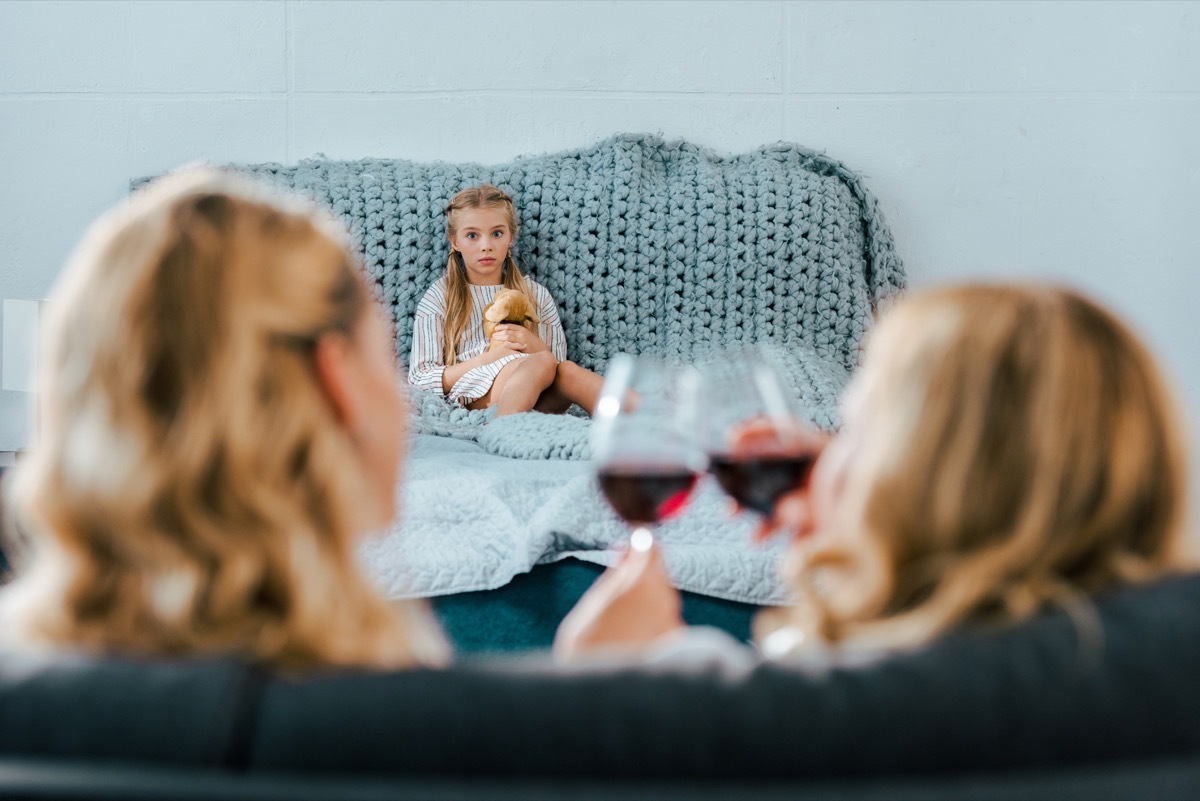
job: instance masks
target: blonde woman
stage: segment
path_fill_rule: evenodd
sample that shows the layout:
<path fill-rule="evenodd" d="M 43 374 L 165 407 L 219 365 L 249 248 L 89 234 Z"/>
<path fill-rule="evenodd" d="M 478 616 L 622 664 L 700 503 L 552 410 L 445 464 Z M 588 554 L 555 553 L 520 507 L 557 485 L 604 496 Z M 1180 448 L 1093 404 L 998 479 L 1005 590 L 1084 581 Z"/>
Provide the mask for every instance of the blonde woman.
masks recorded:
<path fill-rule="evenodd" d="M 871 337 L 862 369 L 846 395 L 843 430 L 823 448 L 808 488 L 799 488 L 779 504 L 771 524 L 795 535 L 789 568 L 797 594 L 795 608 L 760 619 L 760 649 L 769 656 L 851 659 L 923 645 L 961 626 L 1014 624 L 1052 606 L 1065 607 L 1087 623 L 1090 596 L 1193 568 L 1185 547 L 1187 477 L 1185 435 L 1165 383 L 1146 348 L 1111 314 L 1073 291 L 1047 287 L 963 286 L 932 291 L 903 301 L 885 317 Z M 753 658 L 712 631 L 684 634 L 677 593 L 669 585 L 657 551 L 630 552 L 589 591 L 559 630 L 555 651 L 567 660 L 594 652 L 722 651 L 734 658 Z"/>
<path fill-rule="evenodd" d="M 415 317 L 408 382 L 417 389 L 433 392 L 470 409 L 491 409 L 498 416 L 527 411 L 563 412 L 574 402 L 591 413 L 602 385 L 602 377 L 566 359 L 567 342 L 555 302 L 545 287 L 523 276 L 510 250 L 519 230 L 513 198 L 495 186 L 484 184 L 457 192 L 444 210 L 450 250 L 445 274 L 432 285 L 418 305 Z M 539 319 L 537 333 L 515 323 L 498 324 L 490 341 L 484 333 L 483 310 L 503 288 L 523 293 Z"/>
<path fill-rule="evenodd" d="M 282 669 L 350 665 L 382 668 L 441 664 L 448 649 L 431 616 L 420 605 L 393 606 L 364 581 L 354 558 L 358 539 L 393 518 L 406 415 L 387 328 L 338 229 L 305 205 L 223 173 L 194 169 L 158 181 L 97 221 L 77 250 L 51 296 L 36 447 L 15 471 L 14 502 L 33 546 L 16 580 L 0 592 L 0 634 L 9 645 L 83 648 L 145 655 L 238 654 Z"/>

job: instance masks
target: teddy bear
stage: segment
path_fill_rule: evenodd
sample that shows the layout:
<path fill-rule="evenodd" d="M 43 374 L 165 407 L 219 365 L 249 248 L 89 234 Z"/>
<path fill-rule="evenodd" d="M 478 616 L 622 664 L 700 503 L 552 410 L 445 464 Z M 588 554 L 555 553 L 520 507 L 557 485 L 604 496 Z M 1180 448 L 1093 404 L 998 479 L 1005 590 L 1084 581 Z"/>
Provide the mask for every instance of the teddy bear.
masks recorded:
<path fill-rule="evenodd" d="M 540 321 L 528 297 L 517 289 L 501 289 L 483 311 L 483 326 L 485 337 L 489 340 L 488 351 L 504 343 L 491 340 L 497 326 L 504 323 L 521 324 L 536 335 Z"/>

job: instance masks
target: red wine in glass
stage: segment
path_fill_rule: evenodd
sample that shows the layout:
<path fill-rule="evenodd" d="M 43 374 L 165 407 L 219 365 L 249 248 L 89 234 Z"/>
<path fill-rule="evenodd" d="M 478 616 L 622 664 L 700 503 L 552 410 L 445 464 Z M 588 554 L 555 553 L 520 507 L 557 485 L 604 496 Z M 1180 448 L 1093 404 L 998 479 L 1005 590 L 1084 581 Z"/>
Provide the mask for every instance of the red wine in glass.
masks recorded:
<path fill-rule="evenodd" d="M 618 463 L 601 466 L 597 473 L 601 491 L 613 510 L 626 522 L 635 526 L 651 526 L 678 515 L 684 508 L 697 481 L 697 474 L 682 464 Z"/>
<path fill-rule="evenodd" d="M 805 487 L 818 449 L 793 390 L 789 389 L 778 364 L 767 347 L 752 346 L 732 349 L 721 358 L 706 364 L 696 387 L 700 438 L 708 454 L 709 470 L 721 488 L 741 506 L 769 518 L 777 501 L 787 492 Z"/>
<path fill-rule="evenodd" d="M 629 543 L 632 548 L 648 547 L 653 540 L 650 528 L 681 513 L 706 463 L 695 433 L 691 384 L 696 376 L 690 368 L 668 365 L 652 357 L 618 354 L 610 361 L 593 418 L 591 440 L 599 490 L 619 517 L 635 529 Z"/>
<path fill-rule="evenodd" d="M 806 484 L 815 458 L 810 454 L 762 454 L 748 455 L 712 454 L 709 458 L 709 470 L 723 490 L 741 505 L 769 517 L 775 505 L 783 495 Z"/>

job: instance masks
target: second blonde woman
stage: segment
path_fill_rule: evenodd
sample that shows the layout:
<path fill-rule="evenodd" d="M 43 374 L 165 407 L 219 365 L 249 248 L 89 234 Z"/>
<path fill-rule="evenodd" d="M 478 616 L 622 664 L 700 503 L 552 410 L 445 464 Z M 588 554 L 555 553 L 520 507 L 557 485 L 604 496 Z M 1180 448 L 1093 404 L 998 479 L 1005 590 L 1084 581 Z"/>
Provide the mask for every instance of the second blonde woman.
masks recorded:
<path fill-rule="evenodd" d="M 1186 436 L 1175 402 L 1148 349 L 1111 313 L 1074 291 L 1045 286 L 967 285 L 929 291 L 900 302 L 872 332 L 864 363 L 845 398 L 842 429 L 822 450 L 808 487 L 800 487 L 777 506 L 775 523 L 794 534 L 790 574 L 797 595 L 795 606 L 760 622 L 761 648 L 767 656 L 853 659 L 923 645 L 962 627 L 1016 624 L 1050 607 L 1066 608 L 1086 625 L 1094 596 L 1196 568 L 1188 547 Z M 686 642 L 677 593 L 669 584 L 656 551 L 628 554 L 623 564 L 602 576 L 559 630 L 559 655 L 574 657 L 596 648 L 644 649 Z M 726 653 L 748 653 L 729 641 Z"/>

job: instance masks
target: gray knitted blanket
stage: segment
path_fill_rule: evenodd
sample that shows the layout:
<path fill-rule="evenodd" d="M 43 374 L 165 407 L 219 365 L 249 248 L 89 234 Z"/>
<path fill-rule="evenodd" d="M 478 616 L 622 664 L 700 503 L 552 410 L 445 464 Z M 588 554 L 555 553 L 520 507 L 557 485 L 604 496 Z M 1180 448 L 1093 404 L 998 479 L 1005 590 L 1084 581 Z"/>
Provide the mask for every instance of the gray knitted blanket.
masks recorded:
<path fill-rule="evenodd" d="M 488 453 L 512 458 L 585 460 L 590 458 L 590 421 L 575 406 L 568 415 L 551 415 L 534 412 L 492 419 L 483 410 L 468 410 L 431 393 L 415 392 L 412 396 L 413 415 L 410 426 L 414 433 L 450 437 L 475 442 Z M 810 422 L 819 428 L 832 432 L 839 426 L 838 400 L 850 374 L 841 364 L 819 358 L 805 345 L 795 344 L 786 349 L 779 347 L 770 348 L 774 363 L 781 369 L 782 378 Z M 722 356 L 720 348 L 698 349 L 690 361 L 698 368 Z"/>
<path fill-rule="evenodd" d="M 513 251 L 523 270 L 548 288 L 559 305 L 572 360 L 601 372 L 609 357 L 624 350 L 687 358 L 697 343 L 804 342 L 819 356 L 852 368 L 874 309 L 905 287 L 905 274 L 877 204 L 858 176 L 838 161 L 796 145 L 780 143 L 729 158 L 687 143 L 640 134 L 621 134 L 588 148 L 557 154 L 523 157 L 501 165 L 422 163 L 400 160 L 305 160 L 295 166 L 243 165 L 236 168 L 298 190 L 332 209 L 345 222 L 359 244 L 365 264 L 396 321 L 398 353 L 409 354 L 415 306 L 429 285 L 443 273 L 448 253 L 442 209 L 458 189 L 488 180 L 513 194 L 521 227 Z"/>
<path fill-rule="evenodd" d="M 305 160 L 295 166 L 241 164 L 238 169 L 300 191 L 333 210 L 353 234 L 380 298 L 395 316 L 398 353 L 409 354 L 415 305 L 443 270 L 448 256 L 442 209 L 455 191 L 487 180 L 513 194 L 521 227 L 513 251 L 523 270 L 548 288 L 559 305 L 571 359 L 600 372 L 616 352 L 655 353 L 673 361 L 694 362 L 722 346 L 770 341 L 779 347 L 792 388 L 819 426 L 837 427 L 837 398 L 855 365 L 875 311 L 905 288 L 905 274 L 875 200 L 857 175 L 837 161 L 799 146 L 781 143 L 727 158 L 687 143 L 626 133 L 578 151 L 519 158 L 500 165 L 422 163 L 400 160 Z M 572 555 L 599 562 L 625 530 L 605 508 L 589 476 L 586 418 L 527 413 L 484 423 L 483 414 L 449 406 L 438 397 L 416 393 L 403 524 L 364 547 L 365 560 L 393 596 L 422 596 L 495 588 L 536 564 Z M 778 551 L 747 548 L 745 520 L 735 525 L 722 516 L 719 494 L 705 484 L 688 514 L 664 531 L 669 569 L 678 587 L 750 603 L 780 603 L 787 594 L 774 577 Z"/>

